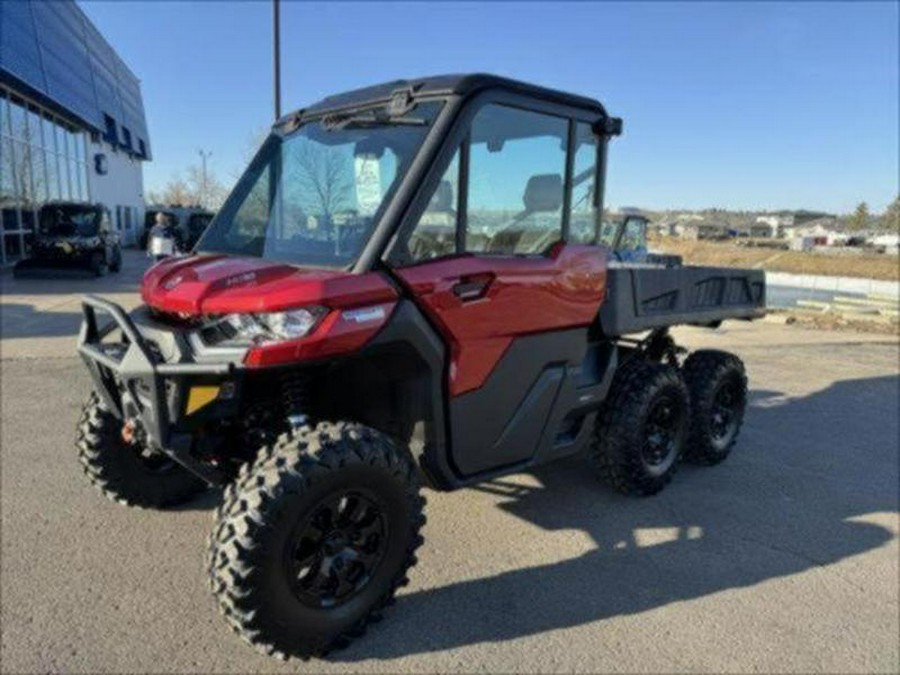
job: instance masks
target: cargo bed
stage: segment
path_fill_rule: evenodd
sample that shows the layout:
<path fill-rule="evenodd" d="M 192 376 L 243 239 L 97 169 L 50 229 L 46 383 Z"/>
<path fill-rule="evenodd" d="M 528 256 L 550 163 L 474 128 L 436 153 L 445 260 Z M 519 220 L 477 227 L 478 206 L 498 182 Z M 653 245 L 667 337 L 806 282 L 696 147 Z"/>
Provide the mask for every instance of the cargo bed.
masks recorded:
<path fill-rule="evenodd" d="M 608 296 L 599 313 L 600 324 L 605 336 L 616 336 L 681 324 L 696 325 L 713 325 L 727 319 L 753 319 L 765 315 L 765 276 L 762 270 L 708 267 L 661 267 L 631 266 L 627 265 L 610 266 L 607 279 Z"/>

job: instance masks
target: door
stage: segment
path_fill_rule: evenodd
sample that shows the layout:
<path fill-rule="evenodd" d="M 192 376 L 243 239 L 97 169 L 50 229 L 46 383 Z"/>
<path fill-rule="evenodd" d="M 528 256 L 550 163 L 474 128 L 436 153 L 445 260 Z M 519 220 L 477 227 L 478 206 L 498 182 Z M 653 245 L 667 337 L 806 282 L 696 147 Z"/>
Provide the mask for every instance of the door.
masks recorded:
<path fill-rule="evenodd" d="M 546 425 L 560 389 L 570 370 L 581 363 L 587 344 L 587 328 L 594 319 L 605 294 L 605 259 L 598 247 L 565 243 L 564 228 L 571 218 L 571 188 L 566 179 L 572 172 L 566 157 L 577 133 L 566 118 L 489 103 L 474 116 L 467 137 L 449 164 L 428 205 L 411 232 L 406 246 L 414 263 L 394 272 L 442 335 L 449 348 L 446 388 L 450 403 L 451 460 L 464 477 L 530 460 L 547 434 Z"/>

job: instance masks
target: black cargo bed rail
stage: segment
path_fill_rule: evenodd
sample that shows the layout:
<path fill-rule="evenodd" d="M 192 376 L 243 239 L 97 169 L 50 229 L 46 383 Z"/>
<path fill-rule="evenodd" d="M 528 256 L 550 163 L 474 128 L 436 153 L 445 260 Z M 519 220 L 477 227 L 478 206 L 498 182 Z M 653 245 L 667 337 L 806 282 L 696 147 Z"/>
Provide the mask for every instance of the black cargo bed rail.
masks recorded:
<path fill-rule="evenodd" d="M 765 316 L 765 273 L 761 270 L 691 266 L 665 268 L 626 266 L 610 267 L 607 272 L 607 297 L 599 312 L 600 327 L 606 336 L 617 336 L 678 325 L 715 325 L 727 319 L 753 319 Z"/>

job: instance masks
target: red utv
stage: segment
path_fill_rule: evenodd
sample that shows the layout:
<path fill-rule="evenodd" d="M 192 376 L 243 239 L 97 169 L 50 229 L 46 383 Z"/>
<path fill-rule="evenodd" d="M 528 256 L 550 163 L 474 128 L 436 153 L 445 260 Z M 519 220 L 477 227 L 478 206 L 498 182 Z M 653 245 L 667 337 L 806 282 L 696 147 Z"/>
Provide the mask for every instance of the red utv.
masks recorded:
<path fill-rule="evenodd" d="M 407 580 L 424 521 L 421 484 L 447 491 L 576 453 L 584 453 L 599 475 L 624 492 L 649 496 L 666 486 L 681 459 L 718 463 L 732 451 L 748 394 L 743 366 L 735 356 L 710 350 L 686 356 L 666 331 L 673 324 L 717 325 L 726 318 L 755 318 L 764 312 L 765 286 L 762 271 L 629 264 L 611 259 L 599 244 L 607 144 L 622 126 L 595 100 L 484 74 L 393 82 L 332 97 L 281 119 L 190 256 L 163 262 L 148 270 L 141 289 L 145 305 L 129 315 L 106 299 L 86 297 L 79 348 L 96 384 L 79 423 L 78 450 L 87 475 L 105 494 L 123 503 L 159 507 L 185 502 L 210 485 L 226 486 L 209 545 L 209 574 L 223 613 L 237 632 L 269 654 L 318 656 L 361 634 Z"/>

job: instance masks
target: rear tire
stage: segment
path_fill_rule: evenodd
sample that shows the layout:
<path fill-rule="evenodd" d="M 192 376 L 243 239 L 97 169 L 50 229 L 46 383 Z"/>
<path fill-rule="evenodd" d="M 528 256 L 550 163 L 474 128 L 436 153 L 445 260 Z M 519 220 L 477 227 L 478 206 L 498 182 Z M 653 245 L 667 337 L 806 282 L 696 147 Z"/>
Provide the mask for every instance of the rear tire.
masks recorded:
<path fill-rule="evenodd" d="M 146 453 L 136 444 L 127 444 L 121 437 L 122 422 L 105 407 L 96 392 L 92 392 L 84 407 L 77 431 L 76 445 L 80 462 L 87 477 L 109 499 L 125 505 L 158 508 L 176 505 L 188 501 L 207 488 L 207 484 L 161 453 Z"/>
<path fill-rule="evenodd" d="M 656 494 L 670 482 L 677 468 L 687 434 L 689 409 L 687 388 L 677 369 L 660 363 L 632 360 L 621 367 L 615 376 L 607 399 L 599 415 L 589 453 L 589 457 L 599 478 L 625 494 L 646 496 Z"/>
<path fill-rule="evenodd" d="M 380 619 L 381 610 L 392 602 L 397 588 L 407 583 L 407 570 L 416 563 L 415 549 L 423 542 L 419 532 L 425 521 L 417 471 L 409 456 L 386 436 L 358 423 L 321 423 L 284 433 L 277 442 L 260 450 L 256 460 L 242 468 L 237 480 L 227 488 L 209 543 L 208 560 L 211 585 L 224 616 L 235 632 L 260 651 L 283 658 L 321 656 L 362 635 L 370 622 Z"/>
<path fill-rule="evenodd" d="M 686 449 L 686 458 L 695 463 L 713 465 L 722 462 L 730 453 L 735 443 L 742 425 L 747 401 L 747 379 L 742 361 L 736 355 L 716 350 L 701 350 L 691 354 L 684 363 L 683 372 L 691 397 L 691 414 L 690 429 Z"/>

